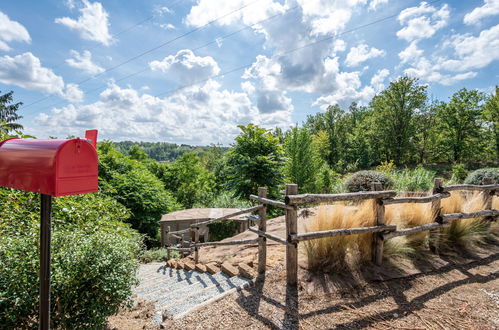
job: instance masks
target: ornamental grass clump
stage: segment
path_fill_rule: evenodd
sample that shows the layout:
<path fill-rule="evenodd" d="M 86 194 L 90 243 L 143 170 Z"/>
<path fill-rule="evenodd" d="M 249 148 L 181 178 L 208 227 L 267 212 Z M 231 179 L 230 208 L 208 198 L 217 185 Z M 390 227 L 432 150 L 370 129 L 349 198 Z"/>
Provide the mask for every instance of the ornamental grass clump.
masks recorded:
<path fill-rule="evenodd" d="M 464 182 L 466 184 L 485 185 L 487 180 L 491 180 L 491 183 L 495 183 L 495 184 L 499 183 L 499 168 L 482 168 L 484 169 L 479 169 L 474 171 L 467 176 Z"/>

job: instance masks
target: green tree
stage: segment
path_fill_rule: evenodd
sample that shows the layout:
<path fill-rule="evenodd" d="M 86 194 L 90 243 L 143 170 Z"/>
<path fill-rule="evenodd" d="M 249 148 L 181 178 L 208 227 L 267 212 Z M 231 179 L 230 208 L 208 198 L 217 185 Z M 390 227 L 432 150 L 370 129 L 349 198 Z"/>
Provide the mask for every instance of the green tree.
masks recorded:
<path fill-rule="evenodd" d="M 496 85 L 495 94 L 490 95 L 484 107 L 483 116 L 486 121 L 486 125 L 492 137 L 493 144 L 492 148 L 495 153 L 495 160 L 499 159 L 499 86 Z"/>
<path fill-rule="evenodd" d="M 373 98 L 369 106 L 373 109 L 373 125 L 375 131 L 378 136 L 380 145 L 380 150 L 386 161 L 392 160 L 398 165 L 408 163 L 414 150 L 413 139 L 415 132 L 415 127 L 414 118 L 416 111 L 424 106 L 427 98 L 426 90 L 428 86 L 418 84 L 418 79 L 405 76 L 395 81 L 390 83 L 389 87 Z"/>
<path fill-rule="evenodd" d="M 159 220 L 163 214 L 173 211 L 180 208 L 180 206 L 170 192 L 166 190 L 163 184 L 144 164 L 125 155 L 115 150 L 111 142 L 103 142 L 99 144 L 99 175 L 100 179 L 99 184 L 103 193 L 110 196 L 128 208 L 132 214 L 131 218 L 127 221 L 131 223 L 133 228 L 144 234 L 148 235 L 148 244 L 153 244 L 157 238 L 159 226 Z"/>
<path fill-rule="evenodd" d="M 292 182 L 298 184 L 301 192 L 315 192 L 317 189 L 317 183 L 318 173 L 321 168 L 321 160 L 313 142 L 313 138 L 309 131 L 305 128 L 294 127 L 294 128 L 287 132 L 284 143 L 287 160 L 284 169 L 285 176 L 287 182 Z"/>
<path fill-rule="evenodd" d="M 22 118 L 22 116 L 18 115 L 17 111 L 23 102 L 13 103 L 13 91 L 7 93 L 0 96 L 0 123 L 3 123 L 0 127 L 0 134 L 7 134 L 12 131 L 17 130 L 22 130 L 23 126 L 16 122 Z"/>
<path fill-rule="evenodd" d="M 469 90 L 463 88 L 452 95 L 449 104 L 443 104 L 438 108 L 437 113 L 441 136 L 440 143 L 440 148 L 446 150 L 451 160 L 457 164 L 465 160 L 471 160 L 474 155 L 480 156 L 483 146 L 481 139 L 481 132 L 482 128 L 481 123 L 483 104 L 485 97 L 483 93 L 476 90 Z"/>
<path fill-rule="evenodd" d="M 431 156 L 435 157 L 437 138 L 437 129 L 436 125 L 437 121 L 436 115 L 438 107 L 441 106 L 441 102 L 437 101 L 433 101 L 423 106 L 415 113 L 414 118 L 415 131 L 414 136 L 414 140 L 417 156 L 417 161 L 421 164 L 430 161 Z"/>
<path fill-rule="evenodd" d="M 283 183 L 283 169 L 284 161 L 282 145 L 279 144 L 278 138 L 269 131 L 252 124 L 245 126 L 238 126 L 241 130 L 240 135 L 236 137 L 235 142 L 227 154 L 228 176 L 228 187 L 234 191 L 239 196 L 246 198 L 251 194 L 255 194 L 260 186 L 267 187 L 269 191 L 270 196 L 278 196 L 278 187 Z"/>

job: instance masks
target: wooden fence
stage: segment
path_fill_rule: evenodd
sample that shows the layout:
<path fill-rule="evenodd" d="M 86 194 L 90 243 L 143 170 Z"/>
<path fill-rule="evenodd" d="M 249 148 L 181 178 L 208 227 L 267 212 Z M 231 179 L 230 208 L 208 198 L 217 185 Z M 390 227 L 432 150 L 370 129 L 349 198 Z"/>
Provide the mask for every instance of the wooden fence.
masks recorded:
<path fill-rule="evenodd" d="M 266 269 L 267 239 L 275 241 L 286 246 L 286 260 L 287 282 L 289 286 L 296 287 L 298 280 L 298 243 L 305 241 L 328 237 L 373 233 L 373 249 L 372 261 L 378 265 L 382 264 L 384 242 L 389 239 L 400 236 L 413 234 L 424 231 L 430 231 L 430 235 L 437 235 L 441 229 L 448 226 L 455 220 L 482 217 L 492 220 L 499 215 L 499 210 L 492 208 L 492 197 L 499 194 L 499 184 L 473 185 L 458 185 L 442 186 L 442 179 L 435 179 L 432 195 L 420 197 L 397 197 L 397 191 L 383 191 L 380 183 L 372 183 L 371 191 L 365 192 L 334 194 L 298 194 L 298 187 L 295 183 L 286 185 L 284 202 L 267 199 L 267 188 L 258 188 L 258 195 L 251 195 L 250 200 L 257 201 L 258 205 L 226 216 L 191 225 L 188 229 L 172 232 L 168 228 L 165 234 L 168 259 L 172 250 L 183 252 L 194 253 L 194 259 L 197 264 L 199 260 L 199 248 L 205 246 L 252 244 L 258 243 L 258 273 L 263 274 Z M 344 228 L 314 232 L 298 233 L 298 210 L 300 206 L 337 202 L 350 201 L 375 200 L 374 214 L 375 220 L 374 226 L 357 228 Z M 258 227 L 248 226 L 250 231 L 257 233 L 259 238 L 224 242 L 199 242 L 199 226 L 219 221 L 226 221 L 235 215 L 258 212 Z M 414 227 L 397 230 L 396 225 L 385 225 L 385 206 L 399 203 L 431 203 L 433 219 L 430 223 Z M 441 214 L 441 199 L 450 197 L 450 192 L 455 190 L 468 191 L 479 191 L 483 193 L 485 209 L 478 211 L 465 213 Z M 281 208 L 285 210 L 286 237 L 279 237 L 267 232 L 267 205 Z M 170 247 L 170 237 L 178 238 L 187 246 L 181 247 Z M 434 251 L 438 250 L 438 242 L 431 247 Z M 189 240 L 185 240 L 184 234 L 189 234 Z M 257 217 L 249 217 L 248 222 L 253 220 Z"/>

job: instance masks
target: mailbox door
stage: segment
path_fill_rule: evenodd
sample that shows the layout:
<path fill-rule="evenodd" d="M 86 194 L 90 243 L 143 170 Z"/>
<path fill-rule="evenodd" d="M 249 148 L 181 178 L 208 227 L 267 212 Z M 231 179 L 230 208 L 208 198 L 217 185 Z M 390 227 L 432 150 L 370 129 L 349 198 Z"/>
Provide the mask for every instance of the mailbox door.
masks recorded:
<path fill-rule="evenodd" d="M 94 192 L 98 192 L 98 159 L 96 151 L 92 145 L 85 140 L 79 139 L 73 139 L 67 141 L 58 151 L 56 157 L 56 183 L 55 196 L 59 196 L 79 194 Z"/>

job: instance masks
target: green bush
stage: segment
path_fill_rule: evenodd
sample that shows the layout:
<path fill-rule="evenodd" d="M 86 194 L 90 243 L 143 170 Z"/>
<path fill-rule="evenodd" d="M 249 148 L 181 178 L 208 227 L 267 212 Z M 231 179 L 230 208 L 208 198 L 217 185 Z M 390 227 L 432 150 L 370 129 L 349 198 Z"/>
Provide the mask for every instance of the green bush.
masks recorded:
<path fill-rule="evenodd" d="M 360 171 L 351 175 L 345 182 L 345 186 L 346 190 L 350 192 L 367 191 L 371 190 L 371 182 L 381 182 L 383 189 L 388 189 L 393 186 L 393 182 L 391 178 L 387 175 L 383 173 L 374 171 Z"/>
<path fill-rule="evenodd" d="M 235 235 L 237 232 L 239 224 L 237 222 L 230 220 L 227 221 L 215 222 L 208 225 L 210 236 L 210 241 L 218 241 Z"/>
<path fill-rule="evenodd" d="M 126 217 L 130 215 L 123 206 L 110 198 L 98 193 L 81 196 L 61 197 L 54 200 L 52 243 L 52 273 L 51 322 L 53 328 L 75 329 L 104 328 L 108 316 L 115 314 L 120 308 L 130 302 L 132 287 L 136 282 L 137 256 L 141 247 L 141 237 L 127 225 L 120 221 L 120 217 Z M 0 189 L 0 276 L 0 323 L 2 327 L 11 328 L 36 329 L 38 320 L 39 222 L 39 197 L 35 194 L 21 192 L 8 189 Z"/>
<path fill-rule="evenodd" d="M 398 191 L 426 191 L 430 190 L 433 186 L 435 177 L 435 172 L 426 169 L 419 165 L 416 169 L 411 169 L 397 170 L 392 172 L 392 177 L 394 181 L 394 189 Z"/>
<path fill-rule="evenodd" d="M 144 250 L 140 253 L 139 257 L 139 261 L 144 263 L 157 262 L 167 261 L 167 250 L 164 248 L 151 248 L 153 249 Z M 170 254 L 172 258 L 178 258 L 179 256 L 178 252 L 176 251 L 170 251 Z"/>
<path fill-rule="evenodd" d="M 452 167 L 452 173 L 451 182 L 458 183 L 459 183 L 463 182 L 466 178 L 468 174 L 468 173 L 465 168 L 464 164 L 457 164 Z"/>
<path fill-rule="evenodd" d="M 465 180 L 464 183 L 468 184 L 483 185 L 485 180 L 486 179 L 491 178 L 493 183 L 499 183 L 499 168 L 482 168 L 484 169 L 479 169 L 469 174 Z"/>

